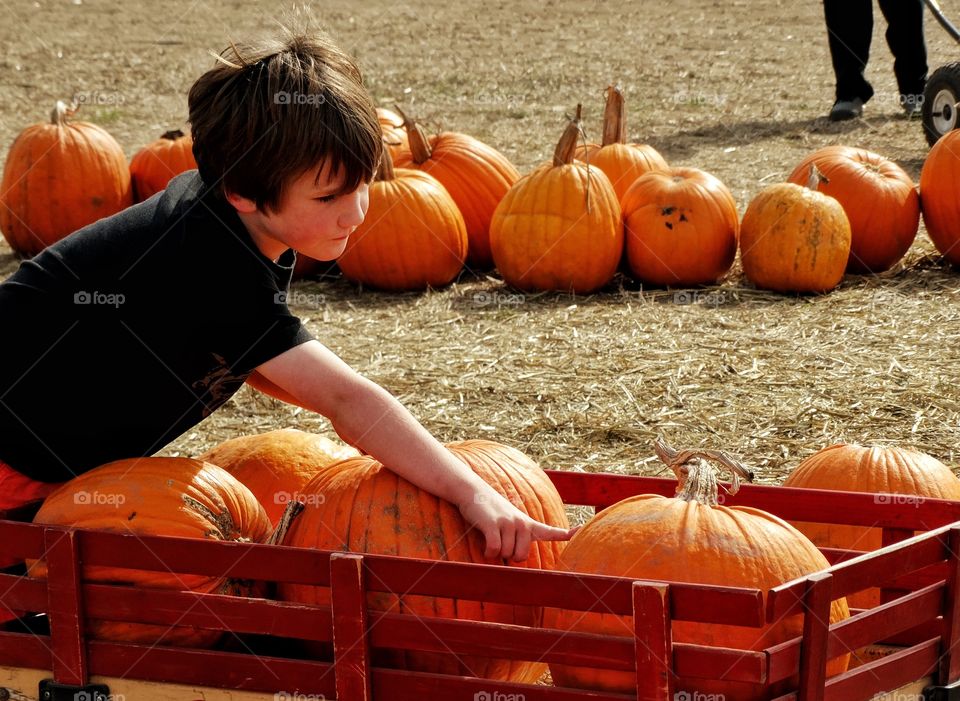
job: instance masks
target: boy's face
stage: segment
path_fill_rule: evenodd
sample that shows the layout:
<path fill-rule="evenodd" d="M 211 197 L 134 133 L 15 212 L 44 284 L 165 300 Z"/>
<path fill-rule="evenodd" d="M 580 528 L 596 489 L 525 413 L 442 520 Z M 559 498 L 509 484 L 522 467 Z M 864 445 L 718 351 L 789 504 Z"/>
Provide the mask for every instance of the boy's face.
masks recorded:
<path fill-rule="evenodd" d="M 274 211 L 260 211 L 251 201 L 228 195 L 261 251 L 273 260 L 288 248 L 318 260 L 334 260 L 342 254 L 347 244 L 349 236 L 365 217 L 369 204 L 369 185 L 363 182 L 354 192 L 337 194 L 343 182 L 343 173 L 331 174 L 327 162 L 319 169 L 319 178 L 316 170 L 308 171 L 292 181 L 285 189 L 280 207 Z"/>

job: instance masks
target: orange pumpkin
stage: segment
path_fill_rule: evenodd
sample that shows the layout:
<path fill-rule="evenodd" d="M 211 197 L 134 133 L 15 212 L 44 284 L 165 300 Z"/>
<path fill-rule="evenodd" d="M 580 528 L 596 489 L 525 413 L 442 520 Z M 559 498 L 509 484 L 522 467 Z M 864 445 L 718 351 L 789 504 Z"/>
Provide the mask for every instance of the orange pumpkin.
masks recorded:
<path fill-rule="evenodd" d="M 75 110 L 59 100 L 51 115 L 50 123 L 32 125 L 21 132 L 9 149 L 0 186 L 0 230 L 13 250 L 24 255 L 34 255 L 47 246 L 89 224 L 118 212 L 132 204 L 131 179 L 122 147 L 103 128 L 90 123 L 69 121 Z"/>
<path fill-rule="evenodd" d="M 322 436 L 294 429 L 282 429 L 254 435 L 242 436 L 227 440 L 202 455 L 198 459 L 218 466 L 226 470 L 251 490 L 264 508 L 274 526 L 278 523 L 288 503 L 301 497 L 304 486 L 323 469 L 333 463 L 359 454 L 356 449 Z"/>
<path fill-rule="evenodd" d="M 784 481 L 784 486 L 859 492 L 873 492 L 893 509 L 928 498 L 960 500 L 960 482 L 949 468 L 938 460 L 926 454 L 902 448 L 866 447 L 854 444 L 838 444 L 823 449 L 804 460 Z M 843 525 L 794 522 L 794 526 L 820 547 L 867 551 L 879 549 L 882 545 L 882 529 Z M 849 605 L 860 608 L 869 608 L 880 604 L 879 589 L 873 588 L 848 597 Z"/>
<path fill-rule="evenodd" d="M 713 175 L 694 168 L 675 168 L 671 170 L 654 171 L 638 177 L 621 200 L 626 231 L 626 249 L 631 272 L 641 281 L 658 285 L 696 285 L 713 283 L 731 267 L 736 255 L 739 227 L 739 217 L 734 199 L 727 187 Z"/>
<path fill-rule="evenodd" d="M 742 219 L 740 234 L 741 260 L 745 276 L 758 287 L 781 292 L 826 292 L 837 286 L 842 278 L 849 258 L 851 239 L 850 224 L 838 200 L 816 191 L 817 176 L 814 172 L 807 187 L 790 183 L 774 184 L 761 191 L 750 203 Z"/>
<path fill-rule="evenodd" d="M 432 176 L 422 171 L 410 169 L 394 169 L 389 151 L 385 150 L 377 178 L 370 186 L 368 211 L 365 220 L 350 236 L 345 251 L 337 260 L 340 269 L 348 279 L 386 290 L 419 290 L 447 285 L 459 274 L 466 259 L 468 238 L 463 218 L 455 203 L 443 186 Z"/>
<path fill-rule="evenodd" d="M 802 185 L 808 181 L 811 165 L 815 165 L 824 176 L 818 184 L 818 191 L 837 199 L 843 207 L 850 223 L 851 235 L 851 250 L 847 266 L 848 271 L 858 273 L 883 272 L 900 260 L 910 247 L 917 233 L 920 214 L 919 197 L 912 179 L 899 165 L 880 155 L 863 149 L 844 146 L 827 146 L 809 155 L 798 165 L 789 178 L 789 182 Z"/>
<path fill-rule="evenodd" d="M 553 162 L 543 165 L 518 181 L 501 201 L 494 213 L 490 231 L 491 249 L 496 266 L 506 282 L 521 290 L 554 290 L 587 294 L 609 283 L 616 271 L 623 252 L 623 224 L 616 194 L 607 176 L 597 168 L 572 159 L 580 131 L 580 104 L 574 118 L 570 121 L 555 151 Z"/>
<path fill-rule="evenodd" d="M 239 542 L 265 542 L 271 533 L 270 521 L 252 493 L 226 471 L 214 465 L 187 458 L 148 457 L 115 461 L 85 473 L 68 482 L 47 497 L 34 519 L 36 523 L 141 535 L 162 535 Z M 220 577 L 109 567 L 92 566 L 84 568 L 83 575 L 89 582 L 120 583 L 153 588 L 211 593 L 244 595 L 250 592 L 249 586 Z M 184 626 L 153 625 L 90 619 L 86 625 L 93 636 L 105 640 L 142 643 L 202 647 L 211 646 L 220 636 L 219 632 Z M 30 576 L 43 578 L 47 575 L 44 561 L 28 562 Z"/>
<path fill-rule="evenodd" d="M 329 467 L 305 487 L 306 494 L 322 495 L 322 499 L 308 500 L 306 508 L 292 526 L 283 544 L 302 547 L 395 555 L 449 561 L 498 564 L 532 568 L 553 569 L 564 543 L 534 542 L 529 559 L 524 564 L 485 559 L 483 535 L 466 524 L 455 506 L 419 489 L 367 456 L 343 461 Z M 447 448 L 495 489 L 533 518 L 561 528 L 568 528 L 563 503 L 548 477 L 531 459 L 515 449 L 489 441 L 475 440 L 449 444 Z M 424 616 L 466 619 L 537 626 L 541 620 L 541 609 L 419 596 L 397 596 L 386 594 L 369 594 L 369 605 L 375 610 Z M 545 666 L 537 663 L 468 657 L 454 660 L 433 654 L 398 650 L 384 656 L 384 663 L 422 671 L 470 674 L 492 679 L 532 682 L 540 678 Z M 281 598 L 295 602 L 329 605 L 329 589 L 303 585 L 281 584 Z"/>
<path fill-rule="evenodd" d="M 409 149 L 408 135 L 404 126 L 404 121 L 402 117 L 389 109 L 377 107 L 376 110 L 384 141 L 390 151 L 393 158 L 396 158 Z"/>
<path fill-rule="evenodd" d="M 599 168 L 608 176 L 621 203 L 626 192 L 637 178 L 646 173 L 657 170 L 668 170 L 668 163 L 655 148 L 647 144 L 627 143 L 627 135 L 624 96 L 619 86 L 608 86 L 606 93 L 607 97 L 605 107 L 601 145 L 589 144 L 578 149 L 576 158 Z"/>
<path fill-rule="evenodd" d="M 923 219 L 928 233 L 935 246 L 948 262 L 956 266 L 960 266 L 960 196 L 960 130 L 953 130 L 941 137 L 929 152 L 923 165 L 920 178 L 920 196 Z"/>
<path fill-rule="evenodd" d="M 179 130 L 166 131 L 160 138 L 141 149 L 131 160 L 130 167 L 135 201 L 139 202 L 147 199 L 157 192 L 164 190 L 171 179 L 180 173 L 198 168 L 192 150 L 192 138 Z"/>
<path fill-rule="evenodd" d="M 736 491 L 739 477 L 749 475 L 740 464 L 722 453 L 711 451 L 674 451 L 658 441 L 657 454 L 676 472 L 679 482 L 676 496 L 642 495 L 628 498 L 599 513 L 575 534 L 561 556 L 560 570 L 642 579 L 754 588 L 764 590 L 828 567 L 828 562 L 812 543 L 786 522 L 757 508 L 719 506 L 715 469 L 702 459 L 718 459 L 736 472 L 732 491 Z M 758 628 L 680 621 L 672 622 L 672 641 L 758 651 L 802 634 L 802 616 L 795 616 Z M 557 629 L 625 636 L 633 636 L 633 617 L 550 609 L 545 613 L 545 626 Z M 628 693 L 636 690 L 635 673 L 551 664 L 551 674 L 557 685 Z M 746 701 L 758 701 L 776 696 L 765 686 L 737 682 L 680 677 L 675 687 L 689 694 Z M 849 613 L 844 599 L 832 602 L 830 622 L 846 619 Z M 849 655 L 828 662 L 828 675 L 845 671 Z"/>
<path fill-rule="evenodd" d="M 464 218 L 468 236 L 468 263 L 475 268 L 488 269 L 494 265 L 489 241 L 490 221 L 497 206 L 509 189 L 520 177 L 515 167 L 498 151 L 470 136 L 455 132 L 442 132 L 428 139 L 422 128 L 412 119 L 406 118 L 405 129 L 409 137 L 410 151 L 404 152 L 396 158 L 396 166 L 418 169 L 433 175 L 449 192 Z"/>

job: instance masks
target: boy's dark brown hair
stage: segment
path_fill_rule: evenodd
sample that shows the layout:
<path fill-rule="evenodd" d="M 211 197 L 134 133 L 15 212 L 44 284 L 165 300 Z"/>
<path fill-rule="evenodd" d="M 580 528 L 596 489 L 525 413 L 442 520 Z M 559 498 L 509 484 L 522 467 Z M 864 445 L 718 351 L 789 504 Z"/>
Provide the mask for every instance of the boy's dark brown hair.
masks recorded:
<path fill-rule="evenodd" d="M 361 73 L 353 60 L 327 37 L 317 34 L 292 34 L 287 38 L 256 44 L 232 45 L 219 55 L 217 65 L 202 75 L 188 91 L 189 118 L 194 142 L 193 151 L 204 183 L 255 201 L 261 210 L 278 210 L 286 182 L 329 161 L 331 174 L 345 173 L 342 192 L 350 192 L 365 181 L 370 181 L 379 165 L 382 149 L 381 131 L 373 101 L 363 85 Z"/>

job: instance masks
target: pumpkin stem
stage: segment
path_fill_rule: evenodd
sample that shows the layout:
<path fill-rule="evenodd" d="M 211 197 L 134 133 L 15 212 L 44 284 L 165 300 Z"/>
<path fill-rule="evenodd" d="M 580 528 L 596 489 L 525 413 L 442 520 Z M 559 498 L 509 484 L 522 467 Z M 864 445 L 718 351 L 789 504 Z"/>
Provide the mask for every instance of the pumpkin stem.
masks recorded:
<path fill-rule="evenodd" d="M 752 482 L 755 474 L 736 459 L 721 451 L 707 450 L 677 450 L 668 445 L 662 437 L 658 437 L 654 444 L 656 455 L 677 475 L 678 483 L 676 497 L 686 501 L 696 501 L 705 505 L 714 506 L 718 505 L 718 493 L 719 487 L 716 468 L 712 467 L 707 461 L 716 462 L 728 468 L 733 475 L 731 486 L 725 490 L 731 495 L 736 494 L 739 489 L 741 480 Z"/>
<path fill-rule="evenodd" d="M 51 112 L 50 120 L 53 125 L 62 127 L 66 125 L 67 119 L 72 116 L 77 111 L 78 107 L 73 101 L 69 104 L 59 99 Z"/>
<path fill-rule="evenodd" d="M 828 184 L 829 180 L 819 169 L 816 164 L 812 163 L 810 169 L 806 187 L 817 192 L 821 183 Z"/>
<path fill-rule="evenodd" d="M 606 102 L 604 116 L 601 146 L 626 143 L 625 99 L 619 86 L 611 85 L 606 88 Z"/>
<path fill-rule="evenodd" d="M 179 129 L 175 129 L 163 133 L 160 138 L 166 140 L 175 141 L 185 136 L 184 132 Z"/>
<path fill-rule="evenodd" d="M 393 108 L 400 115 L 403 120 L 403 125 L 407 132 L 409 146 L 413 159 L 416 164 L 420 165 L 427 161 L 432 155 L 432 148 L 430 147 L 428 138 L 422 127 L 412 118 L 408 117 L 397 105 Z"/>
<path fill-rule="evenodd" d="M 291 500 L 287 505 L 275 529 L 267 541 L 268 545 L 281 545 L 284 543 L 287 533 L 295 520 L 305 510 L 305 504 L 298 500 Z"/>
<path fill-rule="evenodd" d="M 375 176 L 375 181 L 387 181 L 395 179 L 395 174 L 392 156 L 388 148 L 383 148 L 380 165 Z"/>
<path fill-rule="evenodd" d="M 554 153 L 553 165 L 557 167 L 570 164 L 573 162 L 578 140 L 582 133 L 581 120 L 582 104 L 577 104 L 575 116 L 568 123 L 559 141 Z"/>

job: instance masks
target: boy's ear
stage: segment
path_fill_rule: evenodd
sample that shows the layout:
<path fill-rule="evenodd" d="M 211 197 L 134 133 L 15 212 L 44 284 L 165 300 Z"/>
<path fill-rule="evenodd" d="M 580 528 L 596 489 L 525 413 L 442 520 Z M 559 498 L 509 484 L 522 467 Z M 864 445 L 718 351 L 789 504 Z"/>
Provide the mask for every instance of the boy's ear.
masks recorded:
<path fill-rule="evenodd" d="M 257 211 L 257 206 L 255 201 L 242 196 L 230 191 L 225 191 L 225 196 L 227 200 L 239 213 L 250 214 Z"/>

